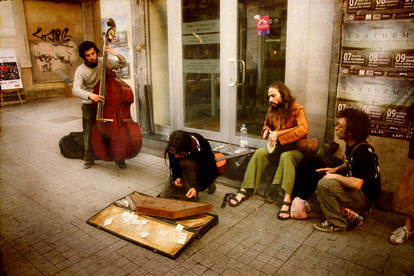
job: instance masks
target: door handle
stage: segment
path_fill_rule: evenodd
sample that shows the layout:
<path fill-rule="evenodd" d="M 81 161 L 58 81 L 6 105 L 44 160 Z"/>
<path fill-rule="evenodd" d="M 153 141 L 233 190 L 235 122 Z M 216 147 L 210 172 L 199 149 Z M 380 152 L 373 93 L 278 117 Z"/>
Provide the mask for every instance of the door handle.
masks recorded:
<path fill-rule="evenodd" d="M 246 73 L 246 66 L 245 61 L 244 61 L 240 59 L 233 59 L 228 61 L 230 62 L 228 63 L 232 63 L 235 65 L 234 68 L 235 76 L 234 81 L 230 82 L 229 85 L 230 86 L 243 85 L 245 81 Z M 242 75 L 242 79 L 240 83 L 238 79 L 239 78 L 238 73 L 238 64 L 241 63 Z"/>
<path fill-rule="evenodd" d="M 237 65 L 237 60 L 233 59 L 229 60 L 230 65 L 231 64 L 234 64 L 234 73 L 233 78 L 234 76 L 234 81 L 232 81 L 227 85 L 231 87 L 236 86 L 237 82 L 238 75 L 237 72 L 238 74 Z"/>
<path fill-rule="evenodd" d="M 246 71 L 246 66 L 245 61 L 241 60 L 237 60 L 242 64 L 242 81 L 236 84 L 241 85 L 243 85 L 245 83 Z"/>

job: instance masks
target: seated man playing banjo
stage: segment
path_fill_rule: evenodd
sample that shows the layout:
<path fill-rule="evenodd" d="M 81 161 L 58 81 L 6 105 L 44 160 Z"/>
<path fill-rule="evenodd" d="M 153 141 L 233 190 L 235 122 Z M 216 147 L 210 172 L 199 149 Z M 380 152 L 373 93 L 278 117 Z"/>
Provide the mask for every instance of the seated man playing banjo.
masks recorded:
<path fill-rule="evenodd" d="M 237 206 L 255 192 L 260 182 L 262 174 L 267 165 L 271 163 L 276 163 L 279 158 L 279 164 L 272 183 L 276 185 L 280 184 L 284 194 L 284 199 L 278 214 L 278 218 L 282 220 L 289 219 L 290 215 L 289 213 L 291 201 L 291 196 L 295 179 L 295 168 L 298 162 L 302 159 L 303 155 L 296 147 L 295 142 L 307 136 L 308 130 L 308 123 L 303 106 L 297 103 L 291 95 L 289 88 L 283 83 L 278 81 L 270 85 L 268 90 L 269 102 L 270 105 L 267 112 L 262 131 L 262 139 L 269 139 L 270 144 L 269 149 L 263 148 L 257 149 L 250 161 L 246 170 L 241 188 L 235 196 L 230 199 L 229 205 L 233 207 Z"/>

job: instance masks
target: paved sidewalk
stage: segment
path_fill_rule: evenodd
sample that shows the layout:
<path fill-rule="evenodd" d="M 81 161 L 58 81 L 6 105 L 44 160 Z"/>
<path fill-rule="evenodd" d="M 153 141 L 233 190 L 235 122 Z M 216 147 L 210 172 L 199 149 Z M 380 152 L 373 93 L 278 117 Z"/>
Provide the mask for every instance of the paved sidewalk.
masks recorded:
<path fill-rule="evenodd" d="M 99 161 L 89 170 L 82 169 L 83 161 L 64 158 L 59 152 L 58 139 L 72 131 L 81 131 L 80 100 L 72 98 L 60 98 L 0 108 L 1 131 L 0 136 L 0 247 L 2 270 L 10 275 L 234 275 L 414 275 L 414 239 L 401 246 L 393 246 L 387 242 L 388 234 L 403 223 L 403 217 L 394 214 L 378 211 L 362 226 L 352 231 L 332 234 L 315 231 L 311 225 L 319 220 L 294 221 L 280 221 L 276 219 L 277 206 L 264 203 L 263 198 L 256 195 L 236 208 L 227 207 L 221 211 L 220 206 L 224 193 L 235 190 L 218 183 L 215 195 L 201 194 L 201 200 L 214 203 L 214 211 L 219 217 L 219 224 L 209 231 L 202 239 L 194 241 L 175 261 L 112 235 L 87 224 L 86 221 L 113 201 L 133 191 L 137 191 L 156 196 L 168 176 L 168 170 L 163 159 L 142 153 L 127 162 L 127 169 L 121 170 L 112 162 Z"/>

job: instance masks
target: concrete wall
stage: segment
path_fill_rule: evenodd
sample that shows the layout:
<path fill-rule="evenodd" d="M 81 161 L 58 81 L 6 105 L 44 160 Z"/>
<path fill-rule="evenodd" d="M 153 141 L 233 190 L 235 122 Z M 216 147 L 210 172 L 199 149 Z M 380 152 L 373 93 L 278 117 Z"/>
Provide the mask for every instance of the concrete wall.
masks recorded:
<path fill-rule="evenodd" d="M 150 43 L 151 67 L 153 102 L 158 104 L 153 105 L 154 119 L 154 123 L 158 125 L 170 125 L 170 118 L 169 81 L 168 58 L 168 37 L 167 14 L 167 0 L 158 1 L 149 1 L 149 21 Z"/>
<path fill-rule="evenodd" d="M 324 141 L 326 125 L 328 102 L 329 89 L 332 41 L 334 10 L 334 1 L 330 0 L 288 0 L 288 8 L 286 68 L 286 74 L 285 83 L 290 87 L 298 102 L 304 104 L 310 127 L 310 136 L 317 137 L 320 142 Z"/>
<path fill-rule="evenodd" d="M 60 72 L 73 76 L 75 70 L 81 62 L 78 56 L 77 46 L 83 41 L 83 25 L 78 23 L 83 21 L 81 3 L 57 3 L 46 1 L 24 1 L 26 16 L 27 34 L 29 42 L 29 48 L 32 65 L 33 80 L 35 83 L 48 82 L 59 82 L 63 80 Z"/>

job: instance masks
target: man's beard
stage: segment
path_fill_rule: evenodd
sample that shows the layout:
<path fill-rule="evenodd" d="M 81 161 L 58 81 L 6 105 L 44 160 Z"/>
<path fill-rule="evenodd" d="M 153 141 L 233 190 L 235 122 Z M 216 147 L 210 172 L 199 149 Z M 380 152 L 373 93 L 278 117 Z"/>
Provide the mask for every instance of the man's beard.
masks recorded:
<path fill-rule="evenodd" d="M 98 61 L 96 60 L 92 62 L 85 61 L 85 65 L 91 68 L 95 68 L 98 64 Z"/>
<path fill-rule="evenodd" d="M 281 107 L 281 103 L 269 103 L 269 105 L 273 108 L 271 109 L 275 110 Z"/>

